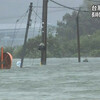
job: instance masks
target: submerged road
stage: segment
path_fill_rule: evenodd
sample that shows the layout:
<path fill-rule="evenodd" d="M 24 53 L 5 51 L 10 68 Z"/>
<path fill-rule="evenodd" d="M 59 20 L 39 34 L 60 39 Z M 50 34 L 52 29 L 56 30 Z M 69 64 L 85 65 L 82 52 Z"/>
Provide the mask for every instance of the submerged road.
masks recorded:
<path fill-rule="evenodd" d="M 36 60 L 30 59 L 25 59 L 23 68 L 20 68 L 16 66 L 16 62 L 19 60 L 14 58 L 12 68 L 9 70 L 0 70 L 0 100 L 100 100 L 100 58 L 88 58 L 89 62 L 84 62 L 78 63 L 76 58 L 63 58 L 59 59 L 55 58 L 51 58 L 50 60 L 49 58 L 46 66 L 41 66 L 40 63 L 40 59 L 34 59 Z"/>

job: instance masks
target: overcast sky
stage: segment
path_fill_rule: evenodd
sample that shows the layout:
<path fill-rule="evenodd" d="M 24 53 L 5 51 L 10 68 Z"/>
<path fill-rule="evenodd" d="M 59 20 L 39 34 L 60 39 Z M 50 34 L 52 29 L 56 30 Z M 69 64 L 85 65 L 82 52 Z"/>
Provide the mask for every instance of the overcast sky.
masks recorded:
<path fill-rule="evenodd" d="M 23 15 L 29 7 L 30 2 L 33 2 L 33 6 L 42 6 L 42 4 L 43 0 L 0 0 L 0 24 L 9 24 L 7 23 L 11 24 L 15 23 L 18 18 L 19 20 L 19 17 Z M 72 10 L 68 11 L 70 10 L 63 8 L 49 8 L 48 11 L 48 23 L 51 24 L 56 25 L 57 21 L 57 20 L 61 20 L 63 15 L 66 13 L 71 11 Z M 55 1 L 70 7 L 79 7 L 83 2 L 83 0 L 55 0 Z M 54 6 L 52 7 L 57 7 L 59 6 L 55 4 L 50 1 L 49 0 L 48 5 L 49 7 Z M 40 17 L 42 16 L 42 8 L 38 8 L 38 9 L 37 12 Z M 35 14 L 33 12 L 32 17 L 33 23 L 35 19 Z M 37 18 L 36 19 L 37 23 L 40 23 L 41 20 Z M 36 10 L 37 8 L 35 8 L 33 7 L 36 12 Z M 23 20 L 27 20 L 27 16 L 26 15 L 26 19 Z M 26 21 L 22 22 L 25 23 L 25 22 Z"/>

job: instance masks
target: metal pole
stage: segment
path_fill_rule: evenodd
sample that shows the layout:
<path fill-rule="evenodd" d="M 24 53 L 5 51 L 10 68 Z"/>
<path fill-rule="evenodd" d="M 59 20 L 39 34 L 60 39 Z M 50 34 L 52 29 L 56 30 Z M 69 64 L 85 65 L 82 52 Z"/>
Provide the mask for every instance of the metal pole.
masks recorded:
<path fill-rule="evenodd" d="M 25 54 L 26 50 L 26 44 L 28 32 L 30 24 L 32 11 L 32 7 L 33 3 L 32 2 L 30 3 L 29 12 L 27 24 L 25 36 L 24 43 L 22 50 L 22 55 L 20 68 L 22 68 L 24 59 Z"/>
<path fill-rule="evenodd" d="M 77 26 L 77 40 L 78 52 L 78 62 L 81 62 L 80 57 L 80 40 L 79 27 L 79 16 L 80 8 L 77 14 L 76 20 Z"/>
<path fill-rule="evenodd" d="M 1 47 L 1 69 L 3 69 L 3 47 Z"/>
<path fill-rule="evenodd" d="M 48 4 L 48 0 L 43 0 L 43 6 L 42 19 L 42 43 L 44 44 L 45 48 L 46 49 L 41 50 L 41 63 L 42 65 L 46 65 L 46 60 L 47 54 L 46 56 L 47 46 L 47 12 Z"/>

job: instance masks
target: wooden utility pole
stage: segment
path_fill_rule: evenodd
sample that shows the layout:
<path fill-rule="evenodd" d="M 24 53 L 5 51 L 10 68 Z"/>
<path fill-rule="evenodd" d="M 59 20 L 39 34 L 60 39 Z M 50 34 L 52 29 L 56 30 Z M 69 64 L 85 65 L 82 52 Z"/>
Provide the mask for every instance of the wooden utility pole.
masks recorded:
<path fill-rule="evenodd" d="M 24 44 L 22 50 L 22 55 L 20 68 L 22 68 L 24 59 L 25 54 L 26 50 L 26 44 L 28 33 L 29 28 L 30 24 L 32 11 L 32 7 L 33 3 L 31 1 L 29 8 L 29 13 L 27 23 L 26 31 L 25 35 Z"/>
<path fill-rule="evenodd" d="M 78 62 L 81 62 L 80 57 L 80 40 L 79 27 L 79 17 L 80 7 L 79 10 L 77 14 L 76 20 L 77 26 L 77 40 L 78 52 Z"/>
<path fill-rule="evenodd" d="M 42 43 L 43 43 L 45 47 L 42 51 L 41 49 L 41 63 L 42 65 L 46 65 L 46 60 L 47 54 L 46 56 L 47 46 L 47 12 L 48 4 L 48 0 L 43 0 L 43 6 L 42 19 Z"/>

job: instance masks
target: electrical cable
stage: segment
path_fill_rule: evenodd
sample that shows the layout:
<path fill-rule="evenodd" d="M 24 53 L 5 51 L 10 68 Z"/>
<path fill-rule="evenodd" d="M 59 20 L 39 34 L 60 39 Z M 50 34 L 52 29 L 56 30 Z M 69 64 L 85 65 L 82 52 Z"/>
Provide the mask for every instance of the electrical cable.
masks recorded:
<path fill-rule="evenodd" d="M 19 22 L 21 18 L 22 19 L 25 15 L 26 17 L 27 12 L 28 13 L 28 9 L 22 16 L 20 16 L 19 20 L 18 18 L 16 22 Z"/>
<path fill-rule="evenodd" d="M 38 10 L 38 6 L 39 0 L 37 0 L 37 7 L 35 17 L 33 30 L 33 38 L 34 36 L 35 28 L 37 21 Z"/>
<path fill-rule="evenodd" d="M 80 11 L 76 9 L 71 7 L 66 6 L 54 1 L 55 0 L 49 0 L 52 2 L 58 5 L 71 10 L 78 11 Z M 90 11 L 81 10 L 81 12 L 88 12 Z"/>
<path fill-rule="evenodd" d="M 14 38 L 15 40 L 15 36 L 16 30 L 17 22 L 16 20 L 14 31 L 11 44 L 11 48 L 13 46 Z"/>
<path fill-rule="evenodd" d="M 19 19 L 17 19 L 15 24 L 14 33 L 13 32 L 12 43 L 11 43 L 11 47 L 13 47 L 13 44 L 16 36 L 15 37 L 16 33 L 18 33 L 21 28 L 21 26 L 23 22 L 25 17 L 26 17 L 27 13 L 29 12 L 27 11 L 24 13 L 24 15 L 19 18 Z M 22 19 L 22 22 L 21 22 L 20 26 L 19 26 L 20 28 L 19 29 L 17 29 L 18 31 L 16 31 L 17 24 Z M 23 18 L 23 19 L 22 18 Z"/>
<path fill-rule="evenodd" d="M 62 9 L 63 8 L 64 9 L 66 7 L 60 7 L 48 6 L 48 8 L 54 8 L 52 9 L 56 8 L 55 9 L 59 8 Z M 32 6 L 35 8 L 42 8 L 42 6 Z M 80 8 L 78 7 L 72 7 L 75 8 Z"/>
<path fill-rule="evenodd" d="M 35 14 L 34 24 L 33 31 L 33 37 L 34 39 L 35 29 L 36 29 L 37 17 L 41 20 L 40 16 L 38 14 L 38 8 L 39 0 L 37 0 L 37 7 L 36 12 L 33 8 L 33 10 Z M 32 66 L 34 63 L 34 58 L 33 56 Z"/>
<path fill-rule="evenodd" d="M 96 2 L 100 2 L 99 0 L 87 0 L 89 1 Z"/>
<path fill-rule="evenodd" d="M 33 11 L 37 16 L 41 21 L 43 19 L 36 13 L 34 9 L 33 10 Z"/>
<path fill-rule="evenodd" d="M 28 13 L 28 9 L 22 16 L 10 17 L 4 17 L 0 18 L 0 20 L 7 19 L 12 19 L 13 18 L 14 19 L 19 17 L 18 21 L 19 20 L 27 13 Z"/>
<path fill-rule="evenodd" d="M 65 8 L 66 8 L 77 11 L 79 10 L 66 6 L 54 1 L 55 0 L 49 0 L 52 2 L 56 4 Z"/>
<path fill-rule="evenodd" d="M 49 11 L 49 13 L 57 13 L 65 11 L 67 9 L 62 10 L 64 9 L 60 9 L 60 10 Z"/>

